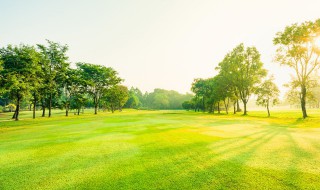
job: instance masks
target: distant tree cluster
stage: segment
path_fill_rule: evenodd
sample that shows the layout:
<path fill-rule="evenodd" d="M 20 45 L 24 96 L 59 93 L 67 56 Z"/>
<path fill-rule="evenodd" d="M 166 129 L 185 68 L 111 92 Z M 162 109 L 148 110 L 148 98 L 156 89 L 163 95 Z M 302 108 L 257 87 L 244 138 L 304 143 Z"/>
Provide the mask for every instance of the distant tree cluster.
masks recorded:
<path fill-rule="evenodd" d="M 39 44 L 35 46 L 25 45 L 21 45 L 17 46 L 9 45 L 0 49 L 0 88 L 2 105 L 14 105 L 15 110 L 12 118 L 18 120 L 21 106 L 26 104 L 33 108 L 33 118 L 35 118 L 35 112 L 38 105 L 42 110 L 42 116 L 44 118 L 48 109 L 48 117 L 51 117 L 53 108 L 65 108 L 67 117 L 70 109 L 77 110 L 78 115 L 82 107 L 94 107 L 96 115 L 99 107 L 103 105 L 113 110 L 122 108 L 128 97 L 128 90 L 126 87 L 119 85 L 122 80 L 118 76 L 117 72 L 113 68 L 86 63 L 76 63 L 76 68 L 71 68 L 67 57 L 68 46 L 47 40 L 47 45 Z"/>
<path fill-rule="evenodd" d="M 277 96 L 279 95 L 279 91 L 276 85 L 270 79 L 263 81 L 267 74 L 267 71 L 263 68 L 263 64 L 260 59 L 260 54 L 255 47 L 249 47 L 245 48 L 243 44 L 240 44 L 225 56 L 216 69 L 219 71 L 219 74 L 212 78 L 204 79 L 195 79 L 192 85 L 191 89 L 195 94 L 193 100 L 184 104 L 186 108 L 192 108 L 199 111 L 199 110 L 213 112 L 218 111 L 219 114 L 222 109 L 228 114 L 230 105 L 231 103 L 233 106 L 233 114 L 240 110 L 239 101 L 242 101 L 244 107 L 243 114 L 247 116 L 247 104 L 251 95 L 253 94 L 257 94 L 259 98 L 258 99 L 257 104 L 262 105 L 267 107 L 269 114 L 269 106 L 271 103 L 276 103 Z"/>
<path fill-rule="evenodd" d="M 195 79 L 192 85 L 191 89 L 195 94 L 194 98 L 190 101 L 183 103 L 185 109 L 192 109 L 213 112 L 217 109 L 220 114 L 221 104 L 228 114 L 229 103 L 232 102 L 235 113 L 240 110 L 239 105 L 239 100 L 243 101 L 244 115 L 247 115 L 247 104 L 250 97 L 253 93 L 257 95 L 257 99 L 256 103 L 266 107 L 270 117 L 269 106 L 278 103 L 279 90 L 277 86 L 272 82 L 272 78 L 265 79 L 267 72 L 263 67 L 258 50 L 254 47 L 247 47 L 246 49 L 242 43 L 228 53 L 216 69 L 220 72 L 214 78 L 204 79 Z M 309 21 L 301 24 L 294 24 L 285 28 L 283 32 L 277 33 L 273 41 L 277 48 L 275 61 L 294 69 L 295 75 L 291 83 L 286 85 L 290 89 L 287 94 L 288 101 L 292 104 L 300 102 L 303 118 L 307 118 L 306 104 L 307 100 L 314 107 L 319 107 L 319 90 L 318 77 L 312 78 L 320 67 L 320 18 L 314 22 Z"/>
<path fill-rule="evenodd" d="M 188 94 L 181 94 L 175 91 L 171 90 L 158 89 L 154 89 L 154 91 L 150 93 L 147 92 L 143 93 L 137 88 L 131 88 L 129 91 L 129 98 L 124 107 L 128 108 L 145 109 L 157 109 L 168 110 L 183 109 L 182 104 L 185 101 L 190 100 L 193 96 L 194 95 Z"/>

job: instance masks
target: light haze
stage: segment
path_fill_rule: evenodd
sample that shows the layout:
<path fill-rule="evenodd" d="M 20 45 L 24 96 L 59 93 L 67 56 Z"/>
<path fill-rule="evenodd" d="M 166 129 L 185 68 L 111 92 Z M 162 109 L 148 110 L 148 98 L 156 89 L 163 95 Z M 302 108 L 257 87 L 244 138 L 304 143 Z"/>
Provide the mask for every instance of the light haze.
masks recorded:
<path fill-rule="evenodd" d="M 93 0 L 89 1 L 61 0 L 56 1 L 40 0 L 19 1 L 15 0 L 6 1 L 0 0 L 0 46 L 2 47 L 8 44 L 30 44 L 45 43 L 45 39 L 59 42 L 63 44 L 68 44 L 70 49 L 68 54 L 72 63 L 80 61 L 103 65 L 114 68 L 125 81 L 124 85 L 137 87 L 144 91 L 151 91 L 155 88 L 161 88 L 175 90 L 183 93 L 190 92 L 190 87 L 194 78 L 205 78 L 214 76 L 217 72 L 215 68 L 225 55 L 241 42 L 248 46 L 256 46 L 260 52 L 265 66 L 275 77 L 277 83 L 284 93 L 282 85 L 290 80 L 289 70 L 272 61 L 275 53 L 275 48 L 272 41 L 276 33 L 283 30 L 285 26 L 310 20 L 320 19 L 320 0 L 297 1 L 293 0 L 270 0 L 266 1 L 252 0 L 180 0 L 123 0 L 105 1 Z"/>

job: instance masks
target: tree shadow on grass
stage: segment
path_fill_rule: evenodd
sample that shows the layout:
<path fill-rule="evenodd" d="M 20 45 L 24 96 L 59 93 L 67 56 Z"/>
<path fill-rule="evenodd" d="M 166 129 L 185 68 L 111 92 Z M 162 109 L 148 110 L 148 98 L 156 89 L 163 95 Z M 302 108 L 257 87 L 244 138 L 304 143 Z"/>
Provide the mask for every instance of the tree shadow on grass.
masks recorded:
<path fill-rule="evenodd" d="M 276 171 L 271 169 L 255 168 L 247 164 L 255 155 L 258 149 L 279 135 L 285 135 L 290 132 L 280 129 L 271 128 L 262 132 L 258 132 L 251 134 L 252 139 L 248 138 L 244 141 L 234 139 L 225 143 L 215 146 L 208 142 L 199 143 L 186 147 L 169 147 L 158 149 L 159 154 L 151 156 L 151 161 L 154 156 L 160 159 L 167 156 L 174 159 L 164 159 L 168 161 L 151 165 L 145 164 L 145 168 L 141 171 L 135 172 L 115 182 L 114 187 L 118 186 L 123 187 L 127 184 L 132 184 L 132 188 L 151 189 L 216 189 L 225 188 L 229 189 L 254 188 L 287 188 L 292 189 L 303 188 L 303 185 L 296 181 L 302 171 L 297 170 L 297 166 L 292 165 L 285 169 L 281 168 Z M 293 159 L 299 159 L 300 155 L 294 155 Z M 297 144 L 290 142 L 292 147 L 297 147 Z M 317 175 L 307 174 L 313 179 Z M 251 135 L 245 135 L 247 138 Z"/>
<path fill-rule="evenodd" d="M 207 148 L 212 142 L 197 143 L 187 147 L 183 146 L 174 146 L 157 149 L 157 155 L 153 152 L 148 161 L 152 162 L 162 158 L 166 162 L 160 162 L 156 164 L 151 164 L 145 163 L 143 171 L 139 171 L 120 179 L 114 183 L 114 187 L 127 187 L 126 184 L 132 184 L 133 189 L 137 188 L 144 189 L 180 189 L 185 188 L 190 189 L 205 188 L 211 186 L 212 181 L 216 180 L 215 186 L 212 187 L 238 187 L 242 184 L 247 182 L 241 182 L 241 173 L 245 171 L 246 166 L 244 166 L 245 162 L 253 156 L 257 148 L 271 139 L 278 134 L 278 132 L 266 131 L 263 133 L 256 133 L 260 135 L 256 138 L 235 146 L 227 147 L 229 145 L 237 142 L 224 143 L 226 147 L 223 151 L 213 152 Z M 236 151 L 240 151 L 226 159 L 221 159 L 222 155 Z M 142 156 L 142 160 L 147 157 Z M 214 146 L 209 148 L 213 150 Z"/>

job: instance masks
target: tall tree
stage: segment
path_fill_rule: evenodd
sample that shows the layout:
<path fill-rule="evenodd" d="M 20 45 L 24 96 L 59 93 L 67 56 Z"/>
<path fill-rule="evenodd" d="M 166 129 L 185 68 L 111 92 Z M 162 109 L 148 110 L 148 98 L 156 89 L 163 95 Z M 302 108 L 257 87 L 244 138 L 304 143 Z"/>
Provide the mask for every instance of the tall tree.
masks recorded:
<path fill-rule="evenodd" d="M 208 93 L 208 84 L 205 79 L 197 78 L 196 80 L 195 78 L 192 84 L 191 91 L 195 93 L 195 99 L 198 99 L 196 100 L 201 101 L 201 106 L 199 105 L 204 113 L 205 109 L 205 94 Z"/>
<path fill-rule="evenodd" d="M 65 115 L 68 116 L 69 111 L 72 101 L 77 101 L 81 99 L 82 100 L 81 96 L 80 94 L 85 92 L 84 89 L 84 84 L 85 86 L 84 79 L 81 78 L 80 70 L 76 69 L 68 68 L 66 74 L 66 76 L 63 89 L 63 95 L 61 96 L 62 100 L 62 103 L 65 109 L 66 113 Z M 78 102 L 79 103 L 82 101 Z"/>
<path fill-rule="evenodd" d="M 44 82 L 46 85 L 43 90 L 44 93 L 43 96 L 44 101 L 48 100 L 47 101 L 49 112 L 48 116 L 51 117 L 51 111 L 53 103 L 53 98 L 57 96 L 62 92 L 58 90 L 63 88 L 66 76 L 66 71 L 69 66 L 67 53 L 68 47 L 67 45 L 62 45 L 53 41 L 47 40 L 48 45 L 47 46 L 39 44 L 37 45 L 40 50 L 42 54 L 42 67 L 44 75 Z"/>
<path fill-rule="evenodd" d="M 18 120 L 19 118 L 20 104 L 23 99 L 29 94 L 31 89 L 38 70 L 39 70 L 39 55 L 35 48 L 31 46 L 24 45 L 16 46 L 9 45 L 5 48 L 0 48 L 0 58 L 3 63 L 3 69 L 1 72 L 0 76 L 2 76 L 2 82 L 3 86 L 7 91 L 11 98 L 16 101 L 16 109 L 12 119 Z"/>
<path fill-rule="evenodd" d="M 95 110 L 94 113 L 97 114 L 97 112 L 99 104 L 101 98 L 107 91 L 108 90 L 114 86 L 120 83 L 122 79 L 119 78 L 116 71 L 109 67 L 108 67 L 86 63 L 77 63 L 76 65 L 80 70 L 82 74 L 83 79 L 85 80 L 87 91 L 93 99 L 94 105 Z"/>
<path fill-rule="evenodd" d="M 295 72 L 297 78 L 297 82 L 300 88 L 301 95 L 300 100 L 303 118 L 307 118 L 306 102 L 307 90 L 307 85 L 313 72 L 320 67 L 320 49 L 319 44 L 315 43 L 316 39 L 319 38 L 320 32 L 320 18 L 314 22 L 310 21 L 305 22 L 301 24 L 294 24 L 285 28 L 284 31 L 277 33 L 273 41 L 277 48 L 276 57 L 276 61 L 282 65 L 286 65 L 292 68 Z"/>
<path fill-rule="evenodd" d="M 117 85 L 108 90 L 108 91 L 103 97 L 104 103 L 111 107 L 112 114 L 117 109 L 122 112 L 122 108 L 127 101 L 128 99 L 129 92 L 127 87 L 122 85 Z"/>
<path fill-rule="evenodd" d="M 260 54 L 255 47 L 249 47 L 245 48 L 243 44 L 240 44 L 229 53 L 219 65 L 219 69 L 221 74 L 225 77 L 230 77 L 237 92 L 237 94 L 242 101 L 244 106 L 244 115 L 247 115 L 247 104 L 250 97 L 257 87 L 263 77 L 264 78 L 268 72 L 263 68 L 263 64 L 260 59 Z"/>
<path fill-rule="evenodd" d="M 270 78 L 262 83 L 256 91 L 257 97 L 256 104 L 259 105 L 267 107 L 268 117 L 270 117 L 270 111 L 269 109 L 270 105 L 274 105 L 278 103 L 279 101 L 278 97 L 280 92 L 277 86 L 273 82 L 273 78 Z"/>

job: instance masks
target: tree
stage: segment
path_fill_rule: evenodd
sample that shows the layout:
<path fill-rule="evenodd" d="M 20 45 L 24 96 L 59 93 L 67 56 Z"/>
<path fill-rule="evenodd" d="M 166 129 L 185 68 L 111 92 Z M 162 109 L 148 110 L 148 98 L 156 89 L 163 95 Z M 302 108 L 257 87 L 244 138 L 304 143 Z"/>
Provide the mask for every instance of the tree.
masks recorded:
<path fill-rule="evenodd" d="M 182 103 L 182 107 L 186 110 L 188 111 L 194 109 L 194 102 L 191 100 L 187 101 L 185 101 Z"/>
<path fill-rule="evenodd" d="M 122 108 L 127 101 L 128 99 L 128 93 L 129 95 L 128 88 L 125 86 L 121 85 L 117 85 L 108 90 L 108 91 L 103 97 L 104 103 L 110 106 L 112 112 L 113 114 L 116 109 L 119 109 L 119 111 L 122 111 Z"/>
<path fill-rule="evenodd" d="M 268 72 L 263 68 L 263 64 L 260 59 L 260 54 L 255 47 L 249 47 L 245 48 L 243 44 L 240 44 L 231 52 L 226 55 L 223 61 L 219 63 L 218 69 L 223 77 L 229 80 L 227 81 L 232 81 L 232 85 L 235 89 L 236 93 L 235 95 L 241 99 L 243 103 L 244 107 L 244 115 L 247 115 L 247 104 L 250 97 L 257 87 L 263 77 L 264 78 Z"/>
<path fill-rule="evenodd" d="M 201 100 L 201 108 L 204 113 L 205 109 L 205 94 L 207 93 L 208 87 L 206 83 L 205 79 L 197 78 L 196 80 L 195 78 L 192 84 L 191 91 L 194 92 L 195 95 L 195 99 L 200 100 Z"/>
<path fill-rule="evenodd" d="M 116 71 L 109 67 L 108 67 L 86 63 L 76 63 L 77 67 L 81 70 L 81 74 L 86 84 L 86 87 L 87 91 L 93 99 L 94 106 L 95 110 L 94 113 L 97 114 L 97 112 L 100 100 L 103 95 L 111 88 L 121 82 L 122 79 L 119 78 Z"/>
<path fill-rule="evenodd" d="M 144 105 L 145 106 L 146 106 L 145 97 L 142 93 L 138 88 L 131 87 L 128 93 L 129 93 L 129 96 L 127 101 L 124 106 L 124 107 L 129 108 L 138 108 Z M 146 95 L 147 97 L 147 92 Z"/>
<path fill-rule="evenodd" d="M 289 105 L 294 105 L 298 107 L 301 107 L 301 100 L 302 94 L 299 81 L 295 78 L 292 78 L 291 82 L 290 83 L 283 85 L 288 88 L 290 88 L 289 89 L 286 94 L 286 100 L 291 104 Z M 317 87 L 317 80 L 312 78 L 315 76 L 313 76 L 306 84 L 306 89 L 310 89 L 306 92 L 305 98 L 306 102 L 309 102 L 309 104 L 316 99 L 316 92 L 314 91 Z"/>
<path fill-rule="evenodd" d="M 42 54 L 42 68 L 44 75 L 44 83 L 45 85 L 42 90 L 42 97 L 43 105 L 42 103 L 43 111 L 43 117 L 45 113 L 45 101 L 47 101 L 49 112 L 48 116 L 51 117 L 51 111 L 53 103 L 53 98 L 62 92 L 58 90 L 63 88 L 65 80 L 67 68 L 69 67 L 68 58 L 66 54 L 68 47 L 67 45 L 62 45 L 58 43 L 47 40 L 48 46 L 43 45 L 39 44 L 37 45 L 40 50 Z"/>
<path fill-rule="evenodd" d="M 270 78 L 262 83 L 261 85 L 256 91 L 257 98 L 256 103 L 258 105 L 264 106 L 267 108 L 268 116 L 269 117 L 270 117 L 270 113 L 269 108 L 270 104 L 273 105 L 277 104 L 279 101 L 278 97 L 280 92 L 277 86 L 273 82 L 273 78 Z"/>
<path fill-rule="evenodd" d="M 3 63 L 3 69 L 1 72 L 0 76 L 2 76 L 2 85 L 8 93 L 11 99 L 14 99 L 16 102 L 16 109 L 12 119 L 19 120 L 20 102 L 29 94 L 31 89 L 38 70 L 39 70 L 39 55 L 33 46 L 29 46 L 25 45 L 15 46 L 9 45 L 5 48 L 0 48 L 0 58 Z"/>
<path fill-rule="evenodd" d="M 68 114 L 72 101 L 76 101 L 77 106 L 75 107 L 78 109 L 78 113 L 82 105 L 81 103 L 84 98 L 83 97 L 81 94 L 85 93 L 84 86 L 84 81 L 81 77 L 80 71 L 81 70 L 68 68 L 66 74 L 63 91 L 64 92 L 62 96 L 62 103 L 65 108 L 66 112 L 66 116 L 68 116 Z"/>
<path fill-rule="evenodd" d="M 301 24 L 294 24 L 285 28 L 284 31 L 277 33 L 273 41 L 277 47 L 276 56 L 275 60 L 281 64 L 291 67 L 295 72 L 296 77 L 298 81 L 296 81 L 300 88 L 301 95 L 300 100 L 303 118 L 307 118 L 306 102 L 307 90 L 307 85 L 313 72 L 320 67 L 320 49 L 315 42 L 315 38 L 319 37 L 320 31 L 320 18 L 314 22 L 308 21 Z"/>
<path fill-rule="evenodd" d="M 235 115 L 236 113 L 237 112 L 241 112 L 239 101 L 240 97 L 239 92 L 237 88 L 238 78 L 239 80 L 241 72 L 237 72 L 241 69 L 238 68 L 238 64 L 235 63 L 235 57 L 232 57 L 233 55 L 230 51 L 219 64 L 216 68 L 216 70 L 219 70 L 219 74 L 217 74 L 221 76 L 219 77 L 223 79 L 223 85 L 227 87 L 228 94 L 229 98 L 233 101 L 234 113 Z"/>

